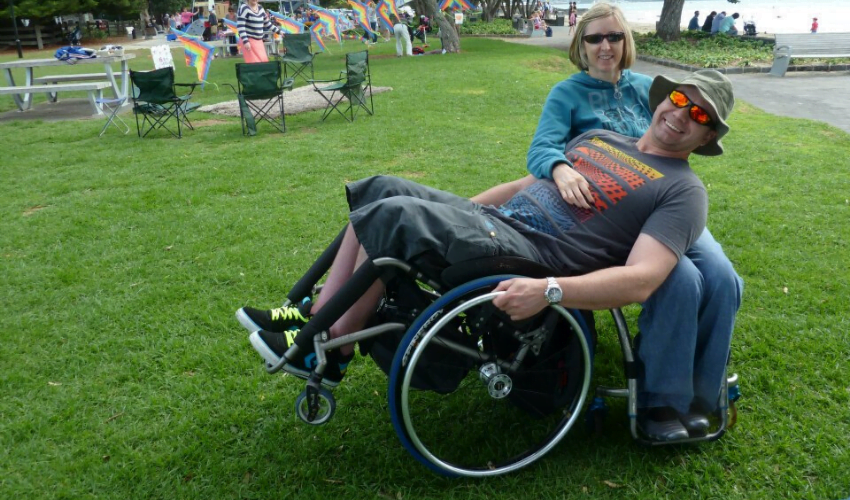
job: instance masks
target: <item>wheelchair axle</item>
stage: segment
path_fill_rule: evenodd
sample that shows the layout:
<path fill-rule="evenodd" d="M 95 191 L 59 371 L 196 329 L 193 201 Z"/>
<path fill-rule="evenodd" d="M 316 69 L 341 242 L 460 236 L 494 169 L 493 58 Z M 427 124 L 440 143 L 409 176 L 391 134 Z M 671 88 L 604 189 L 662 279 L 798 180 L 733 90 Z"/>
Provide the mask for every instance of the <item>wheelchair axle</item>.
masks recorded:
<path fill-rule="evenodd" d="M 487 385 L 488 393 L 493 399 L 501 399 L 509 395 L 513 387 L 512 379 L 507 374 L 501 373 L 501 368 L 494 363 L 484 363 L 479 370 L 479 378 Z"/>

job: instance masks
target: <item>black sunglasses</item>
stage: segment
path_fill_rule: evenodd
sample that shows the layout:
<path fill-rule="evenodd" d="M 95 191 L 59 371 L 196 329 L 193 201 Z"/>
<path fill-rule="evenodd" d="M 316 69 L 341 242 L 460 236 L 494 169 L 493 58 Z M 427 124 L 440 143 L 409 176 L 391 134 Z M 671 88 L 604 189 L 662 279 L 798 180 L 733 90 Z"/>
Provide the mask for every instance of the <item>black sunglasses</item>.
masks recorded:
<path fill-rule="evenodd" d="M 582 37 L 583 41 L 590 44 L 600 44 L 605 38 L 611 43 L 616 43 L 624 40 L 625 36 L 624 32 L 612 32 L 605 34 L 594 34 L 586 35 Z"/>

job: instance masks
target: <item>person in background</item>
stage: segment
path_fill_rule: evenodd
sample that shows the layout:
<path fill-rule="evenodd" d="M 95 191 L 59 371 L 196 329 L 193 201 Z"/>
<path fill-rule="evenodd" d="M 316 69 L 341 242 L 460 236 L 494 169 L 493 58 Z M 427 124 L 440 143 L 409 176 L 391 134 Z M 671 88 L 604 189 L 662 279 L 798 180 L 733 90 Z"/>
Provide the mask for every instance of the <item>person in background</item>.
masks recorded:
<path fill-rule="evenodd" d="M 377 43 L 378 24 L 378 20 L 376 4 L 371 0 L 367 4 L 367 16 L 368 20 L 372 33 L 365 35 L 371 38 L 369 43 L 373 44 Z"/>
<path fill-rule="evenodd" d="M 818 27 L 818 18 L 814 17 L 813 20 L 811 27 L 811 33 L 817 33 Z"/>
<path fill-rule="evenodd" d="M 717 11 L 713 11 L 706 17 L 705 21 L 702 26 L 702 31 L 705 32 L 711 33 L 712 25 L 713 27 L 713 22 L 717 14 Z"/>
<path fill-rule="evenodd" d="M 688 30 L 696 31 L 700 29 L 699 18 L 699 11 L 695 11 L 694 15 L 691 19 L 688 26 Z"/>
<path fill-rule="evenodd" d="M 268 62 L 268 56 L 265 49 L 264 40 L 265 32 L 269 31 L 285 37 L 285 33 L 277 25 L 271 22 L 263 7 L 259 4 L 259 0 L 248 0 L 239 7 L 237 15 L 237 23 L 239 35 L 242 45 L 244 59 L 247 63 Z"/>
<path fill-rule="evenodd" d="M 722 11 L 716 15 L 712 22 L 711 29 L 711 35 L 717 34 L 720 30 L 721 23 L 722 23 L 726 16 L 726 11 Z"/>
<path fill-rule="evenodd" d="M 569 30 L 568 35 L 572 36 L 575 32 L 577 21 L 577 9 L 575 5 L 570 6 L 569 19 L 568 17 Z"/>
<path fill-rule="evenodd" d="M 718 32 L 729 35 L 738 35 L 738 30 L 735 24 L 736 20 L 740 17 L 739 13 L 735 12 L 730 16 L 725 17 L 720 25 Z"/>
<path fill-rule="evenodd" d="M 187 7 L 184 7 L 180 15 L 180 21 L 182 25 L 182 28 L 185 32 L 193 22 L 193 17 L 192 12 L 189 11 Z"/>
<path fill-rule="evenodd" d="M 394 34 L 396 41 L 396 49 L 397 57 L 401 57 L 405 55 L 412 56 L 412 43 L 409 34 L 409 28 L 403 19 L 397 17 L 393 14 L 395 18 L 395 23 L 393 27 Z"/>
<path fill-rule="evenodd" d="M 236 35 L 228 34 L 228 42 L 230 46 L 229 50 L 231 55 L 233 56 L 237 55 L 238 51 L 237 39 Z M 235 8 L 231 6 L 228 8 L 228 12 L 225 18 L 234 23 L 238 23 Z M 229 34 L 231 32 L 228 30 Z"/>

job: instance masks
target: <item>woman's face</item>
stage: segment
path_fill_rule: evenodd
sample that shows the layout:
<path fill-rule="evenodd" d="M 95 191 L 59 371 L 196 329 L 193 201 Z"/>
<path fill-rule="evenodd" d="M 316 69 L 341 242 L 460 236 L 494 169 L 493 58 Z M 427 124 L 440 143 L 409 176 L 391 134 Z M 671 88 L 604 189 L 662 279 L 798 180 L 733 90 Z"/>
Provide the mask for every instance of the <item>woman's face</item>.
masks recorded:
<path fill-rule="evenodd" d="M 581 40 L 587 57 L 588 73 L 595 78 L 610 81 L 610 77 L 619 73 L 625 43 L 624 39 L 613 43 L 604 38 L 599 44 L 592 44 Z M 620 33 L 624 32 L 624 28 L 610 15 L 609 17 L 597 19 L 589 23 L 584 30 L 583 36 L 598 34 Z"/>

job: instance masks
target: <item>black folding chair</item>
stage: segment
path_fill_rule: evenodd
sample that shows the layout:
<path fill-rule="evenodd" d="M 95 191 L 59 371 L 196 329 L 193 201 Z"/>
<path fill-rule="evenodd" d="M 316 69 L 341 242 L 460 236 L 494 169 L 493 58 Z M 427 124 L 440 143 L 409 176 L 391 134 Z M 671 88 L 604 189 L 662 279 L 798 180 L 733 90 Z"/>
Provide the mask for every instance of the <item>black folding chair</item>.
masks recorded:
<path fill-rule="evenodd" d="M 189 102 L 194 88 L 200 83 L 182 84 L 174 83 L 174 71 L 172 66 L 151 71 L 130 71 L 131 81 L 134 87 L 133 104 L 133 109 L 136 119 L 137 131 L 140 138 L 146 136 L 154 129 L 163 128 L 178 138 L 182 137 L 181 125 L 193 129 L 186 113 L 198 106 L 191 106 Z M 177 124 L 176 134 L 168 125 L 168 120 L 175 117 Z M 178 95 L 175 87 L 190 87 L 188 94 Z"/>
<path fill-rule="evenodd" d="M 283 79 L 282 74 L 282 65 L 278 60 L 262 63 L 236 63 L 236 69 L 238 90 L 237 95 L 239 101 L 241 121 L 243 134 L 251 136 L 255 135 L 257 122 L 264 121 L 269 123 L 282 133 L 286 130 L 285 124 L 283 90 L 293 90 L 293 78 Z M 279 114 L 279 122 L 272 113 L 276 107 Z"/>
<path fill-rule="evenodd" d="M 293 80 L 299 76 L 303 79 L 308 82 L 314 78 L 314 73 L 313 60 L 315 56 L 312 51 L 311 40 L 311 34 L 309 33 L 291 34 L 286 34 L 283 38 L 284 54 L 279 57 L 284 66 L 284 79 L 290 78 Z M 310 78 L 308 79 L 305 72 L 309 68 L 310 74 Z M 292 72 L 291 78 L 289 75 L 290 69 Z"/>
<path fill-rule="evenodd" d="M 341 78 L 334 80 L 310 80 L 315 90 L 326 100 L 328 104 L 322 116 L 322 122 L 335 110 L 343 116 L 347 121 L 354 121 L 357 112 L 361 107 L 371 116 L 374 111 L 372 97 L 371 77 L 367 50 L 346 54 L 346 70 L 341 73 Z M 328 83 L 331 85 L 319 86 L 318 83 Z M 339 109 L 347 103 L 348 107 L 344 109 Z"/>

